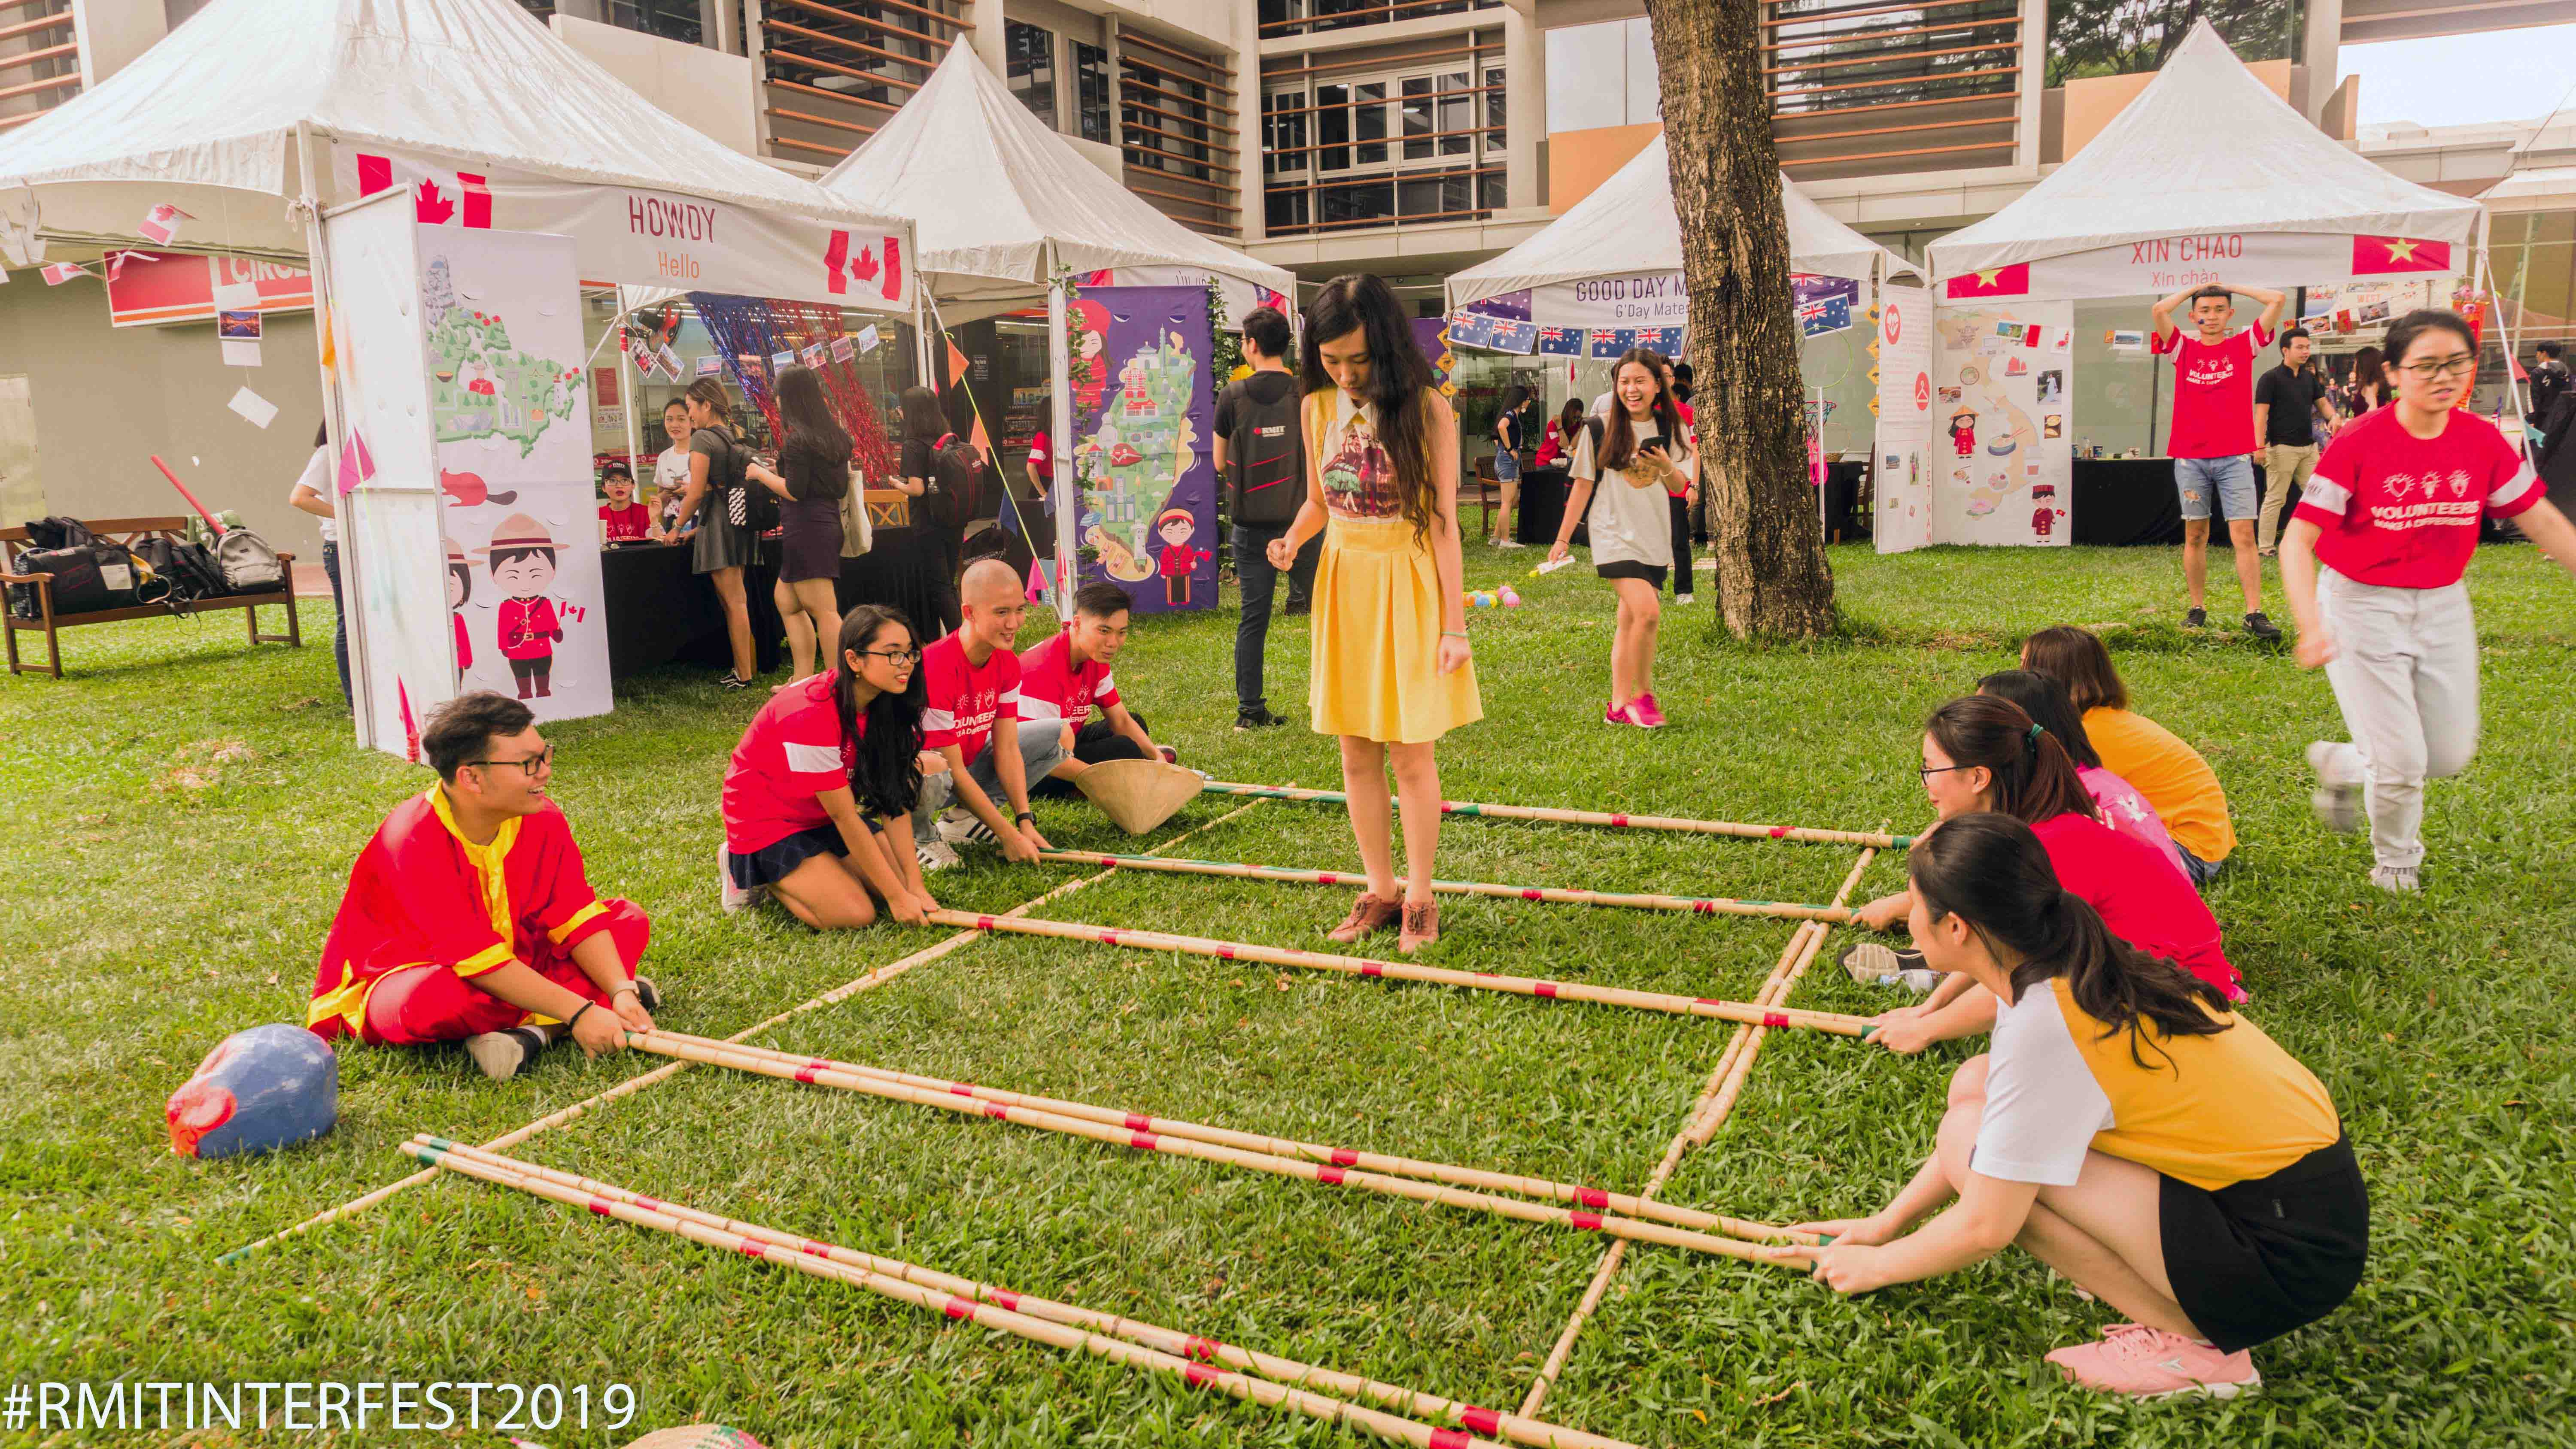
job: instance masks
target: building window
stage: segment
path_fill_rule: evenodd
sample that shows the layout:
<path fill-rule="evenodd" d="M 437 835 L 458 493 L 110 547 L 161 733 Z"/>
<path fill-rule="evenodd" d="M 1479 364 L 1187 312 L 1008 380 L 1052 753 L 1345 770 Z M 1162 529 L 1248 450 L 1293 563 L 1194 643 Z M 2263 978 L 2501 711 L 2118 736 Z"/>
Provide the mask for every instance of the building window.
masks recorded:
<path fill-rule="evenodd" d="M 1310 132 L 1307 91 L 1301 90 L 1272 92 L 1266 96 L 1263 138 L 1263 168 L 1266 175 L 1289 173 L 1303 174 L 1309 169 L 1311 152 L 1308 146 Z"/>
<path fill-rule="evenodd" d="M 1054 34 L 1044 28 L 1020 22 L 1006 20 L 1004 34 L 1006 66 L 1005 79 L 1009 90 L 1049 128 L 1057 128 Z"/>
<path fill-rule="evenodd" d="M 2242 62 L 2299 58 L 2306 0 L 2086 0 L 2052 0 L 2047 9 L 2048 47 L 2045 84 L 2057 88 L 2071 79 L 2156 71 L 2188 32 L 2193 19 L 2205 15 Z"/>
<path fill-rule="evenodd" d="M 1502 206 L 1506 141 L 1502 67 L 1477 64 L 1451 69 L 1427 67 L 1266 91 L 1262 134 L 1268 225 L 1272 231 L 1350 227 L 1416 217 L 1458 217 Z"/>
<path fill-rule="evenodd" d="M 1112 143 L 1111 87 L 1106 48 L 1072 40 L 1071 45 L 1076 84 L 1077 129 L 1081 139 L 1106 144 Z"/>

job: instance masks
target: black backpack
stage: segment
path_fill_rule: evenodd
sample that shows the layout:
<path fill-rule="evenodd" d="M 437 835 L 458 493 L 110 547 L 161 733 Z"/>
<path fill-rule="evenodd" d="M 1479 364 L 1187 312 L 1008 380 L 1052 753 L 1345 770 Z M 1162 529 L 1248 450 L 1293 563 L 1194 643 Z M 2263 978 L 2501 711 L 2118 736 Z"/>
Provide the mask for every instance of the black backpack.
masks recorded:
<path fill-rule="evenodd" d="M 220 597 L 233 592 L 212 552 L 202 545 L 157 535 L 142 540 L 136 552 L 169 589 L 166 600 L 174 610 L 185 612 L 187 605 L 203 599 Z"/>
<path fill-rule="evenodd" d="M 122 545 L 104 542 L 77 520 L 52 515 L 26 524 L 31 543 L 41 545 L 18 552 L 13 572 L 51 575 L 48 588 L 53 612 L 58 616 L 124 608 L 158 601 L 166 595 L 155 570 Z M 14 585 L 9 588 L 9 610 L 21 619 L 38 619 L 43 613 L 34 585 Z"/>
<path fill-rule="evenodd" d="M 978 515 L 979 490 L 984 461 L 972 444 L 953 432 L 943 433 L 931 446 L 931 472 L 926 481 L 928 506 L 933 521 L 945 528 L 962 529 Z"/>
<path fill-rule="evenodd" d="M 722 461 L 711 460 L 709 485 L 722 496 L 728 522 L 757 536 L 778 528 L 780 520 L 777 496 L 767 488 L 751 482 L 747 474 L 748 461 L 739 440 L 723 429 L 709 429 L 726 444 Z"/>
<path fill-rule="evenodd" d="M 1231 428 L 1226 439 L 1229 456 L 1229 512 L 1234 523 L 1264 526 L 1285 525 L 1293 520 L 1305 496 L 1299 390 L 1288 386 L 1280 400 L 1267 404 L 1256 401 L 1244 383 L 1237 382 L 1229 402 Z"/>

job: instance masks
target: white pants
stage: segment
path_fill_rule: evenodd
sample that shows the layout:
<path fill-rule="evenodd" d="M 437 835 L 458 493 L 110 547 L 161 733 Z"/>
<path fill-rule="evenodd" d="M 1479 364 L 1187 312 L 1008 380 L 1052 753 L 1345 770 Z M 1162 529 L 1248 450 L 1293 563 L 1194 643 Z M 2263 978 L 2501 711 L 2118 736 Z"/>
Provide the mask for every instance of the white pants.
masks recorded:
<path fill-rule="evenodd" d="M 2337 644 L 2337 654 L 2325 669 L 2353 743 L 2336 746 L 2323 771 L 2330 781 L 2364 783 L 2375 863 L 2389 867 L 2416 868 L 2425 854 L 2420 835 L 2425 780 L 2459 774 L 2474 754 L 2479 727 L 2477 639 L 2465 584 L 2423 589 L 2364 585 L 2321 567 L 2318 593 L 2323 617 Z"/>

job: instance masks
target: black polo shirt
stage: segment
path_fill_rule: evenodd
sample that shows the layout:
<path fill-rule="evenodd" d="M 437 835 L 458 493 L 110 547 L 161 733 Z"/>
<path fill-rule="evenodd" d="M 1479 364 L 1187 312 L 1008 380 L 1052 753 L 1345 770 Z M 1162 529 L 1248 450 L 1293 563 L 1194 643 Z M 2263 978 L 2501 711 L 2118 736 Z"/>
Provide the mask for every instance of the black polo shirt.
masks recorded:
<path fill-rule="evenodd" d="M 2258 404 L 2268 404 L 2265 443 L 2292 447 L 2312 447 L 2316 441 L 2314 428 L 2316 404 L 2325 393 L 2326 379 L 2322 369 L 2312 360 L 2304 370 L 2295 372 L 2286 364 L 2276 365 L 2259 379 L 2253 399 Z"/>

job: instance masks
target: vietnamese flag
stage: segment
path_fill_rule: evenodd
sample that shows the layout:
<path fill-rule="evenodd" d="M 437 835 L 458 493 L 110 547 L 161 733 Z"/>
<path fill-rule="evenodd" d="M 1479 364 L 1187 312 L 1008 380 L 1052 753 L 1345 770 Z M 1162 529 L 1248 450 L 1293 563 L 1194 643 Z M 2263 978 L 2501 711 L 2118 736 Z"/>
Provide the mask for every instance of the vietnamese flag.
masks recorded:
<path fill-rule="evenodd" d="M 2381 236 L 2354 235 L 2351 272 L 2357 276 L 2385 275 L 2411 273 L 2447 273 L 2453 270 L 2450 243 Z"/>
<path fill-rule="evenodd" d="M 2030 291 L 2030 267 L 2028 263 L 1971 271 L 1946 279 L 1945 296 L 1949 300 L 2024 296 Z"/>

